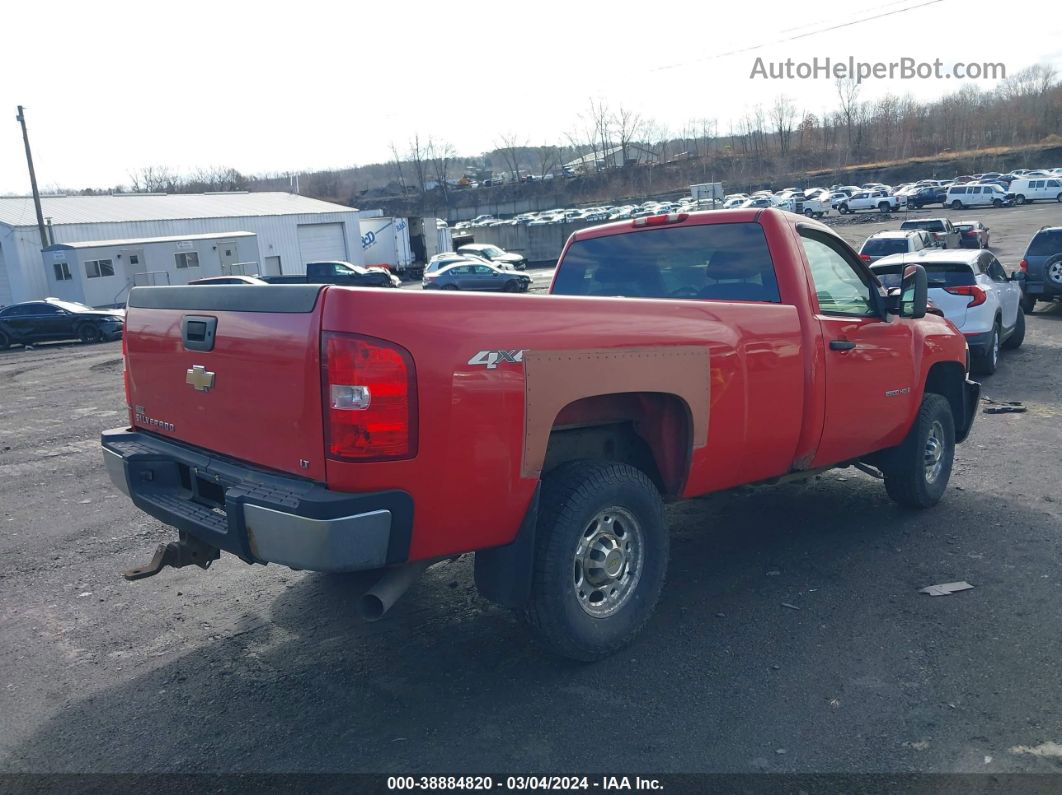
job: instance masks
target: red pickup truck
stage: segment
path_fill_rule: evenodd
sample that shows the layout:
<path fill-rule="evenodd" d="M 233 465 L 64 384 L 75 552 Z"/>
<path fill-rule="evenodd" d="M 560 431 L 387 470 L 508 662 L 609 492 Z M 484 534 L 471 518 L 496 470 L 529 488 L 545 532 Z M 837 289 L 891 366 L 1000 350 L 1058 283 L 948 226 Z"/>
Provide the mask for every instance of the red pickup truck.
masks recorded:
<path fill-rule="evenodd" d="M 150 576 L 165 566 L 208 565 L 224 550 L 248 562 L 327 572 L 377 571 L 380 581 L 364 596 L 363 611 L 380 616 L 428 563 L 474 551 L 476 587 L 486 598 L 520 611 L 550 647 L 575 659 L 600 659 L 629 643 L 654 610 L 669 557 L 664 502 L 851 464 L 879 476 L 896 502 L 921 509 L 939 501 L 950 477 L 954 445 L 968 436 L 980 390 L 968 377 L 968 353 L 962 334 L 927 305 L 925 272 L 915 264 L 904 274 L 903 289 L 887 293 L 852 249 L 825 225 L 772 208 L 653 216 L 578 231 L 564 247 L 548 297 L 374 290 L 320 285 L 133 288 L 129 296 L 124 345 L 129 427 L 103 433 L 104 462 L 115 484 L 144 511 L 178 529 L 178 537 L 127 578 Z"/>

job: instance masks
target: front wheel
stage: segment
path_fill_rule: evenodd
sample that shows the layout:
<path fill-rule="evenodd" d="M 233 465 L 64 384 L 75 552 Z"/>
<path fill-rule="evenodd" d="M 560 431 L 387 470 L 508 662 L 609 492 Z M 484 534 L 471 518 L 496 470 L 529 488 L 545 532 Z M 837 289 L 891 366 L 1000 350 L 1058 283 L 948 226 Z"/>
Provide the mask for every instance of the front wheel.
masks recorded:
<path fill-rule="evenodd" d="M 520 291 L 520 286 L 515 280 L 510 280 L 505 283 L 503 290 L 506 292 L 514 293 Z"/>
<path fill-rule="evenodd" d="M 838 207 L 838 212 L 841 214 L 849 214 L 851 211 L 848 205 L 843 204 Z"/>
<path fill-rule="evenodd" d="M 885 487 L 888 494 L 898 504 L 912 508 L 929 508 L 939 502 L 947 487 L 953 464 L 955 441 L 954 420 L 948 400 L 939 394 L 926 393 L 914 424 L 902 444 L 893 450 L 890 462 L 883 469 Z"/>
<path fill-rule="evenodd" d="M 1014 205 L 1024 205 L 1026 201 L 1025 195 L 1017 195 L 1014 199 Z"/>
<path fill-rule="evenodd" d="M 1030 314 L 1034 312 L 1036 301 L 1037 299 L 1033 296 L 1023 293 L 1020 302 L 1021 309 L 1024 314 Z"/>
<path fill-rule="evenodd" d="M 8 350 L 12 342 L 11 341 L 7 334 L 1 331 L 0 332 L 0 351 Z"/>
<path fill-rule="evenodd" d="M 1003 206 L 1003 204 L 1002 200 L 998 199 L 994 199 L 992 202 L 994 208 L 999 208 Z"/>
<path fill-rule="evenodd" d="M 532 592 L 525 616 L 541 641 L 555 653 L 577 660 L 592 661 L 607 657 L 631 643 L 652 615 L 663 585 L 669 555 L 669 540 L 660 493 L 644 473 L 628 465 L 610 461 L 582 460 L 561 465 L 543 478 L 538 520 Z"/>
<path fill-rule="evenodd" d="M 456 285 L 451 284 L 447 284 L 442 286 L 441 289 L 446 290 L 456 290 L 458 289 Z"/>
<path fill-rule="evenodd" d="M 878 206 L 879 212 L 886 214 L 890 213 L 892 208 L 890 204 L 886 202 L 881 202 Z"/>
<path fill-rule="evenodd" d="M 102 334 L 98 327 L 89 324 L 85 324 L 80 328 L 78 336 L 83 343 L 89 344 L 98 343 L 102 338 Z"/>

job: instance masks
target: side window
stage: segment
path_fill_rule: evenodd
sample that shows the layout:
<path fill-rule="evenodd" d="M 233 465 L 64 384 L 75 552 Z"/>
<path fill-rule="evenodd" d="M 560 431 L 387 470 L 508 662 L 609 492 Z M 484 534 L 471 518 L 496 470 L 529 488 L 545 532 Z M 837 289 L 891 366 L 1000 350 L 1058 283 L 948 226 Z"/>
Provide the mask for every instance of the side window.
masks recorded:
<path fill-rule="evenodd" d="M 820 309 L 824 314 L 862 317 L 873 316 L 875 312 L 870 296 L 871 286 L 855 268 L 838 250 L 820 240 L 801 233 L 801 239 L 809 264 Z"/>
<path fill-rule="evenodd" d="M 54 276 L 56 281 L 72 280 L 72 276 L 67 262 L 55 262 L 53 265 Z"/>
<path fill-rule="evenodd" d="M 988 257 L 986 272 L 992 280 L 996 282 L 1006 282 L 1008 281 L 1006 273 L 999 261 L 994 257 Z"/>
<path fill-rule="evenodd" d="M 491 268 L 484 265 L 474 266 L 474 273 L 481 275 L 488 275 L 493 272 Z"/>

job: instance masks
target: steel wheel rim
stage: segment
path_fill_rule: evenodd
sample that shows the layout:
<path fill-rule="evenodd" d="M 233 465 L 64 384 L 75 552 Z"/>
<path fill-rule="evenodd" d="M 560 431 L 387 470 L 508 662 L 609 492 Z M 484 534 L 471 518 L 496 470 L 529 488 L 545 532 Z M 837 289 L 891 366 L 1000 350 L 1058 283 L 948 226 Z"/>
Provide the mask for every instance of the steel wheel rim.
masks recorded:
<path fill-rule="evenodd" d="M 629 601 L 639 582 L 643 568 L 644 540 L 640 524 L 628 510 L 617 506 L 611 506 L 598 511 L 585 527 L 579 539 L 573 558 L 573 586 L 577 601 L 584 612 L 595 618 L 606 618 L 616 613 Z"/>
<path fill-rule="evenodd" d="M 927 437 L 924 454 L 925 481 L 930 484 L 935 483 L 939 477 L 944 465 L 944 434 L 942 424 L 938 421 L 934 421 Z"/>

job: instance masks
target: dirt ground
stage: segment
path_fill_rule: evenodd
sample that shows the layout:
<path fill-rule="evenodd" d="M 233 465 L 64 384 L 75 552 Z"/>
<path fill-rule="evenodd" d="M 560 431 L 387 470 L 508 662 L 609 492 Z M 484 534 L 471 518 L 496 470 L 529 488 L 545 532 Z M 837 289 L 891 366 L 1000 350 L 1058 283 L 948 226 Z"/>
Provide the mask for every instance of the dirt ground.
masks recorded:
<path fill-rule="evenodd" d="M 1062 424 L 1062 306 L 1040 307 L 1021 350 L 1004 353 L 998 373 L 983 380 L 987 396 L 1026 402 L 1027 414 L 979 416 L 970 440 L 960 447 L 950 490 L 938 508 L 915 514 L 894 507 L 877 481 L 850 469 L 827 473 L 810 484 L 740 490 L 672 506 L 673 562 L 657 615 L 637 645 L 599 665 L 574 664 L 543 653 L 512 615 L 481 600 L 473 589 L 470 557 L 432 569 L 380 624 L 363 624 L 355 618 L 356 589 L 343 578 L 245 564 L 227 555 L 208 572 L 190 567 L 131 584 L 119 577 L 175 533 L 138 511 L 110 485 L 99 458 L 98 433 L 124 423 L 119 344 L 54 344 L 0 355 L 0 772 L 159 772 L 163 771 L 366 772 L 951 772 L 1062 771 L 1062 494 L 1059 483 Z M 1012 270 L 1036 227 L 1062 221 L 1062 205 L 944 214 L 986 221 L 1002 263 Z M 967 579 L 975 589 L 938 599 L 917 593 L 928 584 Z M 838 227 L 852 243 L 892 223 Z"/>

